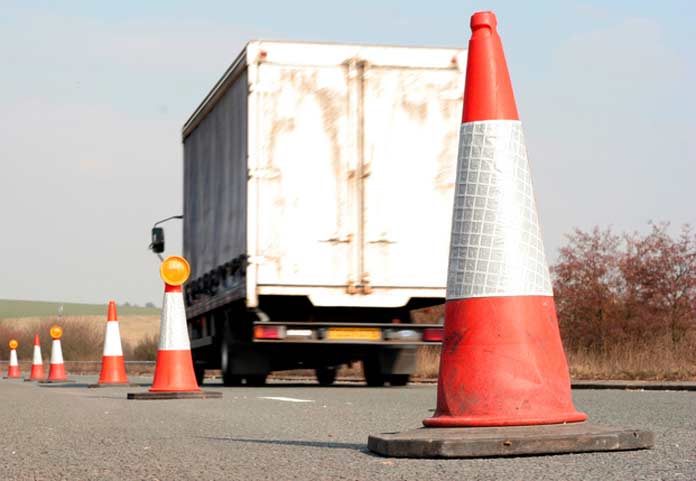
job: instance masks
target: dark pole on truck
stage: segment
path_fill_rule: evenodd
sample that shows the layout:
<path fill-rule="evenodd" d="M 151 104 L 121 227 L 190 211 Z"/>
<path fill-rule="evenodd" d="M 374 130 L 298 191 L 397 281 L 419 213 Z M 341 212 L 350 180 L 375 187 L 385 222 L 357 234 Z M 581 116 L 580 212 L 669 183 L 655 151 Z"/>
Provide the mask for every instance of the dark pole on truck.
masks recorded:
<path fill-rule="evenodd" d="M 165 246 L 164 229 L 157 226 L 170 220 L 177 219 L 183 219 L 184 215 L 177 215 L 168 217 L 157 222 L 153 225 L 151 233 L 151 242 L 148 248 L 154 252 L 158 256 L 161 261 L 164 260 L 163 256 L 161 254 L 164 250 Z"/>

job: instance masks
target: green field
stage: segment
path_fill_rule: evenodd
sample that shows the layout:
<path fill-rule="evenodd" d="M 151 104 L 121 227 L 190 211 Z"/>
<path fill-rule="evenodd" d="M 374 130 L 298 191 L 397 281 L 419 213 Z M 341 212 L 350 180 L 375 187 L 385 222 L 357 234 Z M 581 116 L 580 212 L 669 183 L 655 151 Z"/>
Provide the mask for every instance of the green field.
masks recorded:
<path fill-rule="evenodd" d="M 66 303 L 42 301 L 8 300 L 0 299 L 0 319 L 31 317 L 50 317 L 58 315 L 58 310 L 62 304 L 63 310 L 62 316 L 66 317 L 79 316 L 91 316 L 106 315 L 107 309 L 107 304 L 92 304 Z M 128 316 L 133 315 L 146 316 L 159 315 L 160 310 L 157 308 L 117 305 L 118 316 Z"/>

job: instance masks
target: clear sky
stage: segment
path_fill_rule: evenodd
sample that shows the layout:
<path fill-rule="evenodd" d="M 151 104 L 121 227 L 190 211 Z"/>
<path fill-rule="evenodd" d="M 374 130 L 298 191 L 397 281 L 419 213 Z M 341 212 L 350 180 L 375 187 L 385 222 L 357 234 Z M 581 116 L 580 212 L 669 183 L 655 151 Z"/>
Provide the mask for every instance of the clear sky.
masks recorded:
<path fill-rule="evenodd" d="M 304 40 L 465 47 L 469 37 L 468 17 L 477 10 L 495 10 L 528 143 L 547 254 L 552 260 L 570 229 L 612 225 L 618 230 L 644 230 L 649 219 L 696 224 L 696 26 L 696 1 L 531 2 L 373 1 L 336 2 L 124 1 L 112 2 L 3 0 L 0 7 L 0 252 L 2 256 L 0 298 L 93 302 L 160 303 L 162 289 L 156 257 L 147 248 L 152 222 L 182 211 L 180 127 L 249 39 Z M 180 252 L 180 226 L 168 224 L 168 253 Z"/>

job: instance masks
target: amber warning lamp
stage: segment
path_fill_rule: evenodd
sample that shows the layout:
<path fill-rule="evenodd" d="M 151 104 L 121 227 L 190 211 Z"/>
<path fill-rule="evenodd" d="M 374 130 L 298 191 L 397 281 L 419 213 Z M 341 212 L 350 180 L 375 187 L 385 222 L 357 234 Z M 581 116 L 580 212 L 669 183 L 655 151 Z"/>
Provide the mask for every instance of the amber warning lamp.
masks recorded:
<path fill-rule="evenodd" d="M 169 256 L 161 263 L 160 270 L 160 276 L 165 283 L 172 286 L 180 286 L 187 280 L 190 274 L 190 267 L 188 262 L 183 257 L 177 256 Z"/>

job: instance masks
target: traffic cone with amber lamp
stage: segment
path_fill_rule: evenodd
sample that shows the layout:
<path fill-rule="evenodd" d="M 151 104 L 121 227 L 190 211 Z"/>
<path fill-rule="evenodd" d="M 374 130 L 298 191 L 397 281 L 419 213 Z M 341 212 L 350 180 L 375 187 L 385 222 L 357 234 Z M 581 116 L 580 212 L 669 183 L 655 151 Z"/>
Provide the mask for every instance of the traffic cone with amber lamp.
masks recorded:
<path fill-rule="evenodd" d="M 54 325 L 50 328 L 49 333 L 52 339 L 51 354 L 48 379 L 44 380 L 40 380 L 39 383 L 41 384 L 62 383 L 69 382 L 67 378 L 63 357 L 61 343 L 61 338 L 63 334 L 63 330 L 59 325 Z"/>
<path fill-rule="evenodd" d="M 202 391 L 198 385 L 195 376 L 188 333 L 182 287 L 183 283 L 188 279 L 190 272 L 190 267 L 188 263 L 183 257 L 175 256 L 170 256 L 163 261 L 160 267 L 160 275 L 165 284 L 164 295 L 161 317 L 159 346 L 156 361 L 153 384 L 147 393 L 128 393 L 128 399 L 185 399 L 218 398 L 223 396 L 221 392 Z"/>
<path fill-rule="evenodd" d="M 10 359 L 6 379 L 20 378 L 21 377 L 16 350 L 19 344 L 16 339 L 12 339 L 9 341 L 10 355 Z"/>
<path fill-rule="evenodd" d="M 525 143 L 495 17 L 492 12 L 479 12 L 472 15 L 455 192 L 445 311 L 445 331 L 441 355 L 435 414 L 422 422 L 426 427 L 412 431 L 369 436 L 367 448 L 382 455 L 400 457 L 480 457 L 638 449 L 649 447 L 654 443 L 652 433 L 638 430 L 603 427 L 584 422 L 588 416 L 574 409 L 567 364 L 559 333 L 549 272 L 545 257 Z"/>

